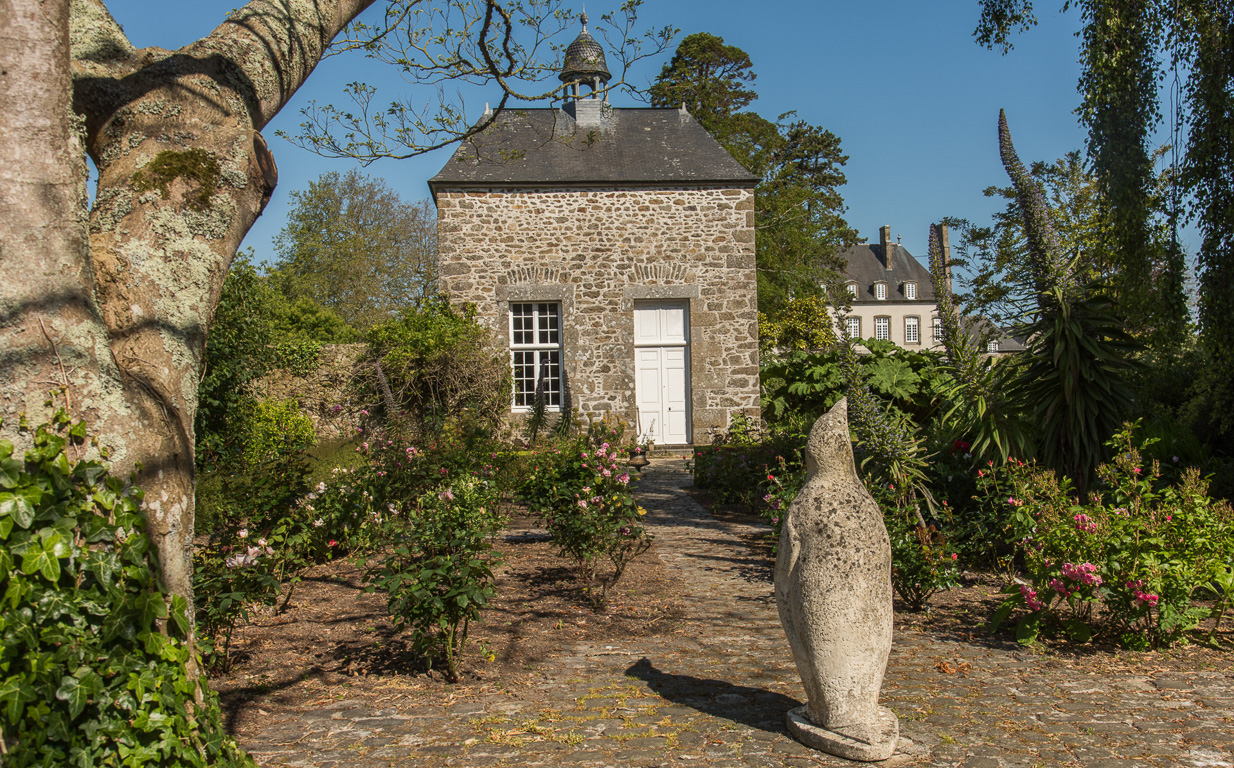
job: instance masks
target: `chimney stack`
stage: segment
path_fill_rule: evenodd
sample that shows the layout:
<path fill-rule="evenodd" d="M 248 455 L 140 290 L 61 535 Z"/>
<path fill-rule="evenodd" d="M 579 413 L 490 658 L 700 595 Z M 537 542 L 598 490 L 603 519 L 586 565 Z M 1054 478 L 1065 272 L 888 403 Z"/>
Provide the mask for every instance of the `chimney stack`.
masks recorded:
<path fill-rule="evenodd" d="M 890 225 L 883 225 L 880 229 L 880 244 L 882 248 L 882 254 L 885 270 L 890 271 L 893 267 L 893 262 L 891 249 L 892 245 L 891 240 L 891 229 Z"/>

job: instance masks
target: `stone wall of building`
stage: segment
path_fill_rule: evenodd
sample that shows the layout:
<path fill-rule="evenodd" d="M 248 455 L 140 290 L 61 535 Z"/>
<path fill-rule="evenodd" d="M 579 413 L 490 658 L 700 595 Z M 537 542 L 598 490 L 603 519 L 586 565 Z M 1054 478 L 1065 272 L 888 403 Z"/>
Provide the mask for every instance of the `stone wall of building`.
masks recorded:
<path fill-rule="evenodd" d="M 508 346 L 508 315 L 510 302 L 549 301 L 562 304 L 563 354 L 574 406 L 585 415 L 612 412 L 635 423 L 633 303 L 641 299 L 685 299 L 689 305 L 693 441 L 705 443 L 711 430 L 725 428 L 733 415 L 759 416 L 759 396 L 753 190 L 749 188 L 677 187 L 658 189 L 569 188 L 438 190 L 440 283 L 453 301 L 476 303 L 481 321 L 491 327 L 501 346 Z"/>

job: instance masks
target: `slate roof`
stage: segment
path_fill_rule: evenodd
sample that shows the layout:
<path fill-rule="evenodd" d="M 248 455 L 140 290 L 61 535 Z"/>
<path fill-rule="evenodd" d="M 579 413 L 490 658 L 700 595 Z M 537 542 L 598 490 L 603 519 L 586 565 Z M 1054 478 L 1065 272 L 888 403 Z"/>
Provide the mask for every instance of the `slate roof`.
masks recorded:
<path fill-rule="evenodd" d="M 886 246 L 891 252 L 891 270 L 885 269 L 883 257 L 884 246 L 877 244 L 862 244 L 851 246 L 838 255 L 848 263 L 843 273 L 846 281 L 854 281 L 857 285 L 857 302 L 867 302 L 906 301 L 903 291 L 903 283 L 915 280 L 917 287 L 917 301 L 932 303 L 936 301 L 929 271 L 922 265 L 901 245 L 893 243 Z M 874 284 L 880 280 L 888 284 L 886 301 L 879 301 L 874 291 Z"/>
<path fill-rule="evenodd" d="M 599 126 L 579 128 L 572 117 L 561 109 L 508 110 L 493 125 L 460 145 L 449 162 L 428 183 L 435 196 L 437 189 L 461 186 L 643 186 L 661 184 L 714 184 L 753 187 L 759 179 L 739 164 L 685 110 L 654 108 L 607 108 Z"/>

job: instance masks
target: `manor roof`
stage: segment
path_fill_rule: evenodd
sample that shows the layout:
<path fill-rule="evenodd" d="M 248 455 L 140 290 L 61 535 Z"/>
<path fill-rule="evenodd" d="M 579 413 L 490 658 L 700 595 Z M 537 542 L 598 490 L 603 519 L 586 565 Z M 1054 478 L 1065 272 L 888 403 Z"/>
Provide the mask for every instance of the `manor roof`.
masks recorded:
<path fill-rule="evenodd" d="M 930 272 L 904 247 L 896 243 L 880 244 L 859 244 L 851 246 L 837 254 L 847 263 L 843 272 L 845 280 L 855 282 L 858 290 L 856 298 L 858 302 L 876 302 L 875 283 L 883 282 L 888 284 L 888 301 L 905 300 L 903 293 L 903 283 L 916 282 L 916 302 L 936 302 Z"/>

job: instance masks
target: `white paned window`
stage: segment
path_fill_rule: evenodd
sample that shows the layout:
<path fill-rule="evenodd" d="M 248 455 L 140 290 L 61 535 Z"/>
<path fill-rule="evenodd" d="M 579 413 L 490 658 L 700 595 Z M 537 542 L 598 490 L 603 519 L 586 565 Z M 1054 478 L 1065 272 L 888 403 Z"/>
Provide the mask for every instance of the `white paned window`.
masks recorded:
<path fill-rule="evenodd" d="M 877 300 L 886 300 L 887 296 L 887 283 L 879 282 L 875 284 L 875 295 Z"/>
<path fill-rule="evenodd" d="M 997 353 L 999 350 L 999 341 L 996 339 L 992 339 L 987 342 L 986 347 L 987 353 Z"/>
<path fill-rule="evenodd" d="M 555 408 L 561 406 L 561 320 L 560 305 L 555 303 L 510 303 L 510 341 L 514 388 L 513 408 L 517 410 L 529 410 L 534 404 L 537 387 L 542 387 L 547 408 Z"/>
<path fill-rule="evenodd" d="M 916 344 L 920 342 L 919 323 L 919 318 L 914 316 L 905 317 L 905 344 Z"/>
<path fill-rule="evenodd" d="M 858 293 L 857 283 L 850 282 L 846 284 L 846 289 L 850 296 L 856 300 Z"/>
<path fill-rule="evenodd" d="M 890 318 L 884 316 L 874 318 L 875 332 L 875 338 L 879 340 L 890 340 Z"/>
<path fill-rule="evenodd" d="M 917 300 L 917 283 L 909 281 L 904 284 L 904 290 L 905 298 L 909 300 Z"/>
<path fill-rule="evenodd" d="M 933 339 L 936 342 L 942 342 L 943 331 L 941 318 L 934 317 L 933 320 L 933 329 L 932 327 Z"/>
<path fill-rule="evenodd" d="M 858 339 L 862 338 L 861 331 L 861 319 L 858 317 L 850 316 L 846 318 L 847 335 L 852 339 Z"/>

